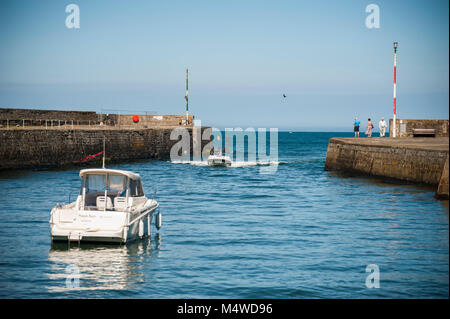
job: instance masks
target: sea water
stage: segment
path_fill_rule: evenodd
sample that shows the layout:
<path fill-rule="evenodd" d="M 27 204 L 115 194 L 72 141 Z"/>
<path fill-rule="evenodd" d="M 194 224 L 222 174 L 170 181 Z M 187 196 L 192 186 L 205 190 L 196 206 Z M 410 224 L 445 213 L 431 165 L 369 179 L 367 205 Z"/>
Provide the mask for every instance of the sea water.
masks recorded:
<path fill-rule="evenodd" d="M 448 201 L 436 201 L 432 188 L 373 178 L 346 175 L 323 171 L 329 137 L 353 135 L 344 133 L 299 133 L 279 132 L 278 168 L 274 174 L 261 174 L 259 163 L 239 163 L 227 168 L 215 168 L 199 163 L 173 163 L 169 161 L 145 161 L 109 166 L 113 168 L 130 170 L 140 174 L 148 197 L 156 194 L 163 217 L 163 227 L 158 234 L 154 228 L 151 238 L 122 246 L 104 245 L 51 244 L 49 219 L 51 209 L 56 203 L 74 201 L 80 184 L 79 168 L 64 170 L 37 170 L 2 172 L 0 178 L 0 298 L 302 298 L 449 298 L 449 236 Z M 371 272 L 366 272 L 367 265 L 376 265 L 379 270 L 379 288 L 368 288 L 366 281 Z"/>

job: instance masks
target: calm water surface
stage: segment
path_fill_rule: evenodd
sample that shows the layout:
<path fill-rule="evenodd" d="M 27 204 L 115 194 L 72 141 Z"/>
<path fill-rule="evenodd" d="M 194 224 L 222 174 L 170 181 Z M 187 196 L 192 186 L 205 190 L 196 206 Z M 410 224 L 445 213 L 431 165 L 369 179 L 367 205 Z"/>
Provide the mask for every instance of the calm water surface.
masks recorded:
<path fill-rule="evenodd" d="M 342 133 L 279 133 L 279 158 L 281 162 L 275 175 L 259 174 L 260 166 L 238 167 L 223 169 L 204 166 L 153 161 L 115 165 L 110 167 L 135 171 L 142 176 L 144 187 L 148 195 L 157 189 L 164 225 L 159 235 L 154 230 L 151 241 L 145 240 L 125 246 L 85 246 L 68 248 L 66 244 L 51 245 L 48 220 L 51 208 L 58 202 L 67 202 L 69 195 L 76 196 L 80 182 L 77 169 L 65 170 L 3 172 L 0 176 L 0 298 L 99 298 L 103 297 L 126 298 L 420 298 L 449 298 L 449 235 L 448 202 L 435 201 L 433 189 L 382 181 L 373 178 L 351 177 L 323 171 L 328 139 L 333 136 L 347 136 Z M 378 264 L 380 271 L 380 289 L 368 289 L 365 285 L 367 264 Z M 66 289 L 67 268 L 76 264 L 80 273 L 80 289 Z"/>

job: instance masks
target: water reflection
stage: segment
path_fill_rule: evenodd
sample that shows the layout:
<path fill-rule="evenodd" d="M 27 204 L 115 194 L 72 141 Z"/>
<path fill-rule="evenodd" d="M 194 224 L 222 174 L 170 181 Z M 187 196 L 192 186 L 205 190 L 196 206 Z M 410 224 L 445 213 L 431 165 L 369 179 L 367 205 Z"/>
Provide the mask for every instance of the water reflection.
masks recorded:
<path fill-rule="evenodd" d="M 69 290 L 128 290 L 133 289 L 135 285 L 144 282 L 144 275 L 147 270 L 142 269 L 146 264 L 145 259 L 158 257 L 161 240 L 161 236 L 158 232 L 151 240 L 145 239 L 125 245 L 73 244 L 69 247 L 68 243 L 52 243 L 48 256 L 50 264 L 50 269 L 46 275 L 50 280 L 51 285 L 46 287 L 49 292 L 66 292 Z M 77 269 L 79 276 L 79 287 L 67 287 L 66 280 L 70 274 L 69 269 Z"/>
<path fill-rule="evenodd" d="M 449 200 L 440 200 L 440 205 L 441 203 L 442 207 L 444 207 L 447 219 L 449 219 Z"/>

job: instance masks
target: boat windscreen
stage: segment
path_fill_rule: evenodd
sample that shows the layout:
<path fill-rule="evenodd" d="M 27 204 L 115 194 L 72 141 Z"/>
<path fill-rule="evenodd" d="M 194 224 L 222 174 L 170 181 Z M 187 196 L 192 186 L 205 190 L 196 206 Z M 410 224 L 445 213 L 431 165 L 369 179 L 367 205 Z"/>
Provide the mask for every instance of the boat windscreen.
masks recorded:
<path fill-rule="evenodd" d="M 139 180 L 130 180 L 130 196 L 135 197 L 145 196 L 144 195 L 144 193 L 141 181 Z"/>
<path fill-rule="evenodd" d="M 123 196 L 125 195 L 126 187 L 126 177 L 122 175 L 109 175 L 108 178 L 109 185 L 108 190 L 108 192 L 115 193 L 119 196 Z"/>
<path fill-rule="evenodd" d="M 106 181 L 106 175 L 87 175 L 85 185 L 86 189 L 86 193 L 90 194 L 91 193 L 95 193 L 103 191 L 104 193 Z"/>
<path fill-rule="evenodd" d="M 108 194 L 120 196 L 124 196 L 126 189 L 126 185 L 127 177 L 122 175 L 109 175 L 107 176 L 103 174 L 90 174 L 86 176 L 85 181 L 86 193 L 89 194 L 104 192 L 106 187 Z"/>
<path fill-rule="evenodd" d="M 97 197 L 104 197 L 106 189 L 106 194 L 111 200 L 113 203 L 116 196 L 122 197 L 126 196 L 127 184 L 127 177 L 123 175 L 87 174 L 85 178 L 84 186 L 86 190 L 84 201 L 86 207 L 95 207 L 97 204 Z"/>

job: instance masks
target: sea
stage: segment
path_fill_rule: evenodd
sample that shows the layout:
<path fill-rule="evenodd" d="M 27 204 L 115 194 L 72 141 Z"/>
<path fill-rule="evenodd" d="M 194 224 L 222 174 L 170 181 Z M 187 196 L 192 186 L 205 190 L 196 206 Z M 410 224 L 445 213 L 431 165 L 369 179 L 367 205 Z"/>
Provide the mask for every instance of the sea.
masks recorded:
<path fill-rule="evenodd" d="M 79 167 L 61 169 L 15 170 L 0 173 L 0 298 L 296 298 L 357 298 L 449 298 L 449 204 L 434 198 L 435 188 L 384 179 L 325 171 L 324 166 L 329 138 L 352 136 L 352 133 L 278 132 L 278 159 L 272 163 L 250 162 L 237 163 L 227 168 L 214 168 L 197 161 L 177 162 L 152 160 L 110 165 L 109 168 L 129 170 L 141 175 L 145 192 L 159 201 L 164 224 L 160 230 L 153 228 L 151 237 L 124 245 L 106 245 L 51 243 L 49 219 L 51 209 L 57 203 L 73 201 L 80 188 Z"/>

